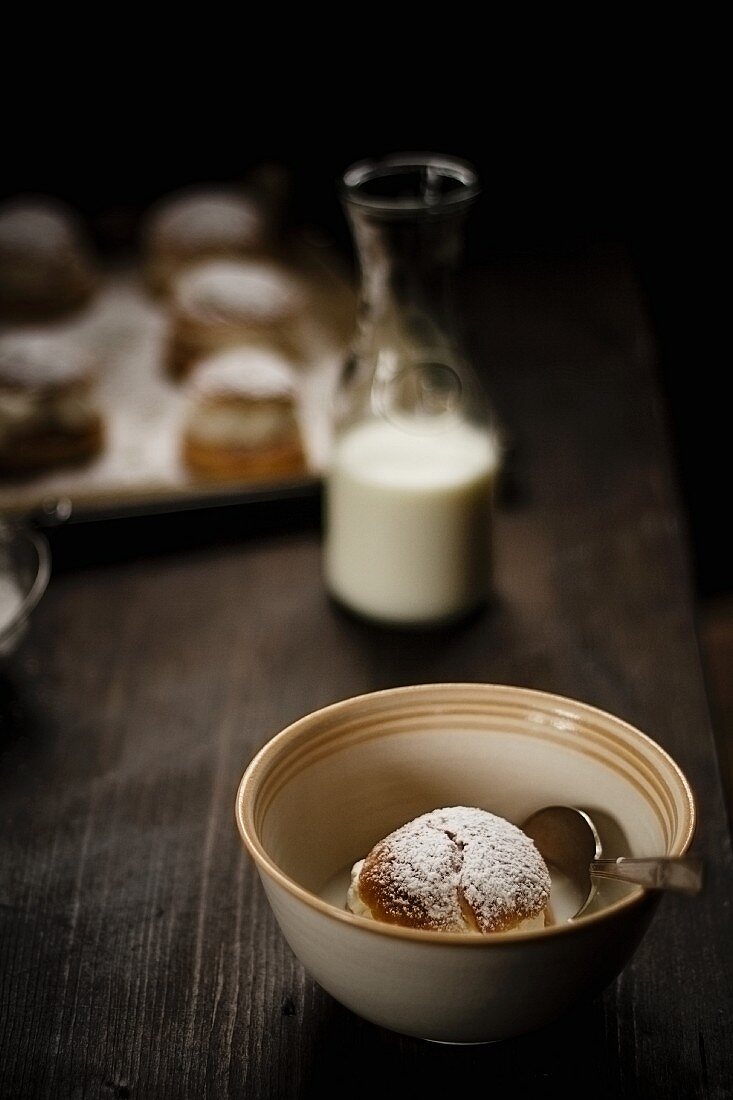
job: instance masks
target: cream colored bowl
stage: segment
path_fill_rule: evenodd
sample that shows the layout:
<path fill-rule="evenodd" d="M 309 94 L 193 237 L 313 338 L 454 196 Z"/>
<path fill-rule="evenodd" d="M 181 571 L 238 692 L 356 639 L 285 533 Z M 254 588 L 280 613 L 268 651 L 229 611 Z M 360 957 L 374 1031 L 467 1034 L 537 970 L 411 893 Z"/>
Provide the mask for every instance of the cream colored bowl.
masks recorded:
<path fill-rule="evenodd" d="M 607 855 L 681 855 L 689 847 L 694 829 L 694 801 L 684 774 L 661 748 L 635 728 L 601 711 L 569 699 L 520 688 L 477 684 L 446 684 L 400 688 L 345 700 L 300 719 L 266 744 L 246 770 L 237 796 L 236 819 L 244 844 L 255 861 L 272 909 L 292 950 L 319 983 L 341 1003 L 372 1022 L 406 1034 L 442 1042 L 473 1043 L 503 1039 L 542 1026 L 563 1012 L 580 996 L 600 989 L 620 971 L 641 939 L 656 906 L 657 896 L 609 882 L 589 913 L 573 923 L 563 921 L 540 931 L 489 936 L 427 933 L 354 917 L 343 908 L 350 866 L 395 827 L 435 807 L 463 804 L 484 808 L 519 823 L 541 806 L 560 803 L 584 807 L 598 819 Z M 561 890 L 554 908 L 563 916 Z"/>

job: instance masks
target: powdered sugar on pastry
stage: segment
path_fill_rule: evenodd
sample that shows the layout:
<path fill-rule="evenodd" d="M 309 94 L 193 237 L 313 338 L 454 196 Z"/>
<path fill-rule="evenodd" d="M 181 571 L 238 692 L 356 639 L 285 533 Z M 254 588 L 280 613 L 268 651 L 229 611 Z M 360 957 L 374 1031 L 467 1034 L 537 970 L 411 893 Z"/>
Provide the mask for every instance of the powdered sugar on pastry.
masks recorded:
<path fill-rule="evenodd" d="M 175 283 L 175 303 L 178 311 L 210 321 L 234 322 L 250 319 L 258 323 L 276 324 L 289 318 L 300 306 L 300 297 L 292 280 L 272 266 L 253 262 L 218 260 L 200 264 L 184 272 Z"/>
<path fill-rule="evenodd" d="M 0 255 L 9 257 L 17 255 L 25 259 L 35 256 L 55 256 L 61 260 L 74 250 L 76 243 L 75 223 L 72 215 L 62 206 L 51 200 L 29 199 L 6 203 L 0 210 Z"/>
<path fill-rule="evenodd" d="M 13 330 L 0 336 L 0 386 L 16 387 L 24 389 L 64 387 L 72 381 L 88 377 L 91 370 L 90 357 L 84 346 L 54 333 L 47 328 Z"/>
<path fill-rule="evenodd" d="M 148 231 L 150 236 L 162 246 L 176 246 L 183 250 L 222 248 L 250 248 L 260 244 L 263 233 L 263 218 L 257 207 L 245 198 L 222 191 L 213 191 L 176 196 L 160 206 L 151 219 Z"/>
<path fill-rule="evenodd" d="M 253 345 L 244 345 L 223 351 L 204 360 L 195 368 L 190 380 L 190 388 L 198 395 L 217 396 L 221 395 L 265 397 L 292 396 L 296 390 L 293 371 L 288 362 L 274 351 L 267 348 Z"/>
<path fill-rule="evenodd" d="M 429 812 L 403 826 L 378 843 L 354 870 L 347 905 L 352 912 L 385 922 L 434 931 L 491 933 L 513 929 L 544 926 L 544 911 L 549 900 L 550 882 L 548 870 L 532 841 L 521 830 L 504 819 L 474 807 L 448 807 Z"/>

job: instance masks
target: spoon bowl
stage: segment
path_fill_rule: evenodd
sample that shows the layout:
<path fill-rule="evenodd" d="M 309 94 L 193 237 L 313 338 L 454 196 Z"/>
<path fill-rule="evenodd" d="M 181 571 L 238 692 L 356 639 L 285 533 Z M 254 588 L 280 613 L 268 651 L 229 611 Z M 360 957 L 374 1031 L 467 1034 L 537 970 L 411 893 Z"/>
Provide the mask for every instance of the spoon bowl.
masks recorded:
<path fill-rule="evenodd" d="M 647 889 L 666 890 L 691 894 L 700 893 L 703 880 L 702 861 L 691 857 L 667 857 L 602 859 L 603 849 L 599 833 L 589 813 L 574 807 L 558 805 L 545 807 L 529 816 L 522 826 L 523 831 L 533 840 L 544 860 L 575 885 L 582 900 L 577 910 L 569 919 L 577 919 L 586 911 L 597 893 L 597 880 L 604 878 L 639 885 Z"/>

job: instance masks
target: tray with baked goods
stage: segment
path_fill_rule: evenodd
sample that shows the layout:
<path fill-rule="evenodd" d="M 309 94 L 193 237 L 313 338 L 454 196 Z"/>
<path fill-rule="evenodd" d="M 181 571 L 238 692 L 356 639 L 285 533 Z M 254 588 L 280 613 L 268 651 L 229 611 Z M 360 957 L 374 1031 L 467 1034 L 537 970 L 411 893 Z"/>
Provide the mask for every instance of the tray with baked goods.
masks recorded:
<path fill-rule="evenodd" d="M 268 201 L 235 187 L 188 190 L 160 201 L 143 222 L 141 257 L 99 270 L 71 212 L 49 200 L 21 199 L 0 207 L 0 512 L 54 522 L 162 512 L 314 491 L 328 448 L 330 395 L 352 332 L 355 302 L 352 288 L 331 248 L 312 233 L 284 231 Z"/>

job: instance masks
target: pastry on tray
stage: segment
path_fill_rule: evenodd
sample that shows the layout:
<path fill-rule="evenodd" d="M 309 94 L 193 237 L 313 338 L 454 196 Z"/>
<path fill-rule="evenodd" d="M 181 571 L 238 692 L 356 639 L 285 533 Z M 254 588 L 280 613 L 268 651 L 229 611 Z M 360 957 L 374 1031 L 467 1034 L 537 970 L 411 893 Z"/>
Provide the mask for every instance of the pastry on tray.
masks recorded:
<path fill-rule="evenodd" d="M 21 475 L 87 460 L 99 453 L 103 442 L 103 421 L 94 401 L 92 364 L 85 349 L 75 345 L 67 338 L 39 330 L 15 330 L 0 336 L 0 474 Z"/>
<path fill-rule="evenodd" d="M 149 215 L 144 232 L 145 263 L 148 286 L 156 293 L 168 293 L 181 270 L 191 264 L 214 258 L 248 258 L 266 253 L 270 244 L 267 218 L 259 204 L 236 191 L 222 188 L 191 190 L 171 196 L 161 201 Z"/>
<path fill-rule="evenodd" d="M 531 839 L 516 826 L 498 816 L 474 807 L 453 806 L 428 812 L 401 827 L 376 844 L 366 857 L 355 864 L 346 905 L 354 914 L 378 921 L 429 931 L 487 933 L 534 930 L 544 928 L 551 883 L 547 867 Z"/>
<path fill-rule="evenodd" d="M 0 315 L 6 320 L 16 322 L 43 320 L 79 307 L 87 301 L 98 281 L 89 248 L 80 225 L 74 214 L 58 201 L 39 197 L 12 199 L 0 206 Z"/>
<path fill-rule="evenodd" d="M 182 273 L 176 282 L 173 294 L 172 328 L 168 351 L 168 369 L 174 378 L 185 377 L 198 361 L 219 350 L 249 342 L 275 346 L 291 359 L 299 356 L 297 326 L 304 307 L 302 292 L 293 278 L 274 265 L 252 261 L 216 260 L 195 266 Z"/>
<path fill-rule="evenodd" d="M 245 345 L 224 351 L 199 364 L 189 382 L 189 405 L 183 435 L 183 459 L 190 472 L 203 479 L 226 482 L 276 480 L 305 473 L 306 465 L 296 413 L 296 390 L 293 372 L 286 360 L 268 348 Z"/>

